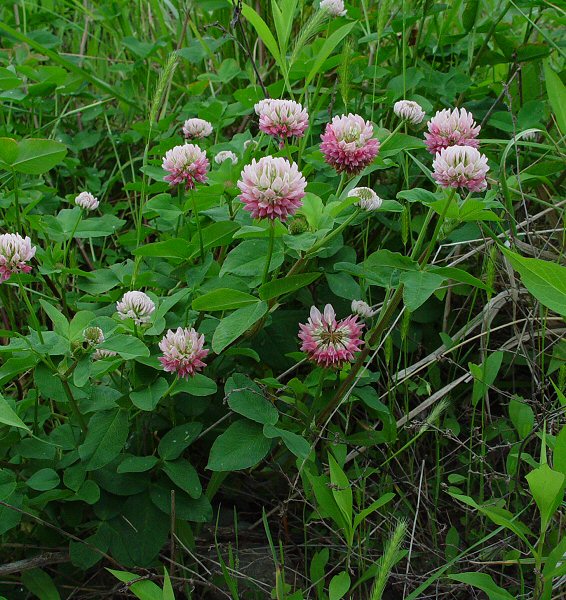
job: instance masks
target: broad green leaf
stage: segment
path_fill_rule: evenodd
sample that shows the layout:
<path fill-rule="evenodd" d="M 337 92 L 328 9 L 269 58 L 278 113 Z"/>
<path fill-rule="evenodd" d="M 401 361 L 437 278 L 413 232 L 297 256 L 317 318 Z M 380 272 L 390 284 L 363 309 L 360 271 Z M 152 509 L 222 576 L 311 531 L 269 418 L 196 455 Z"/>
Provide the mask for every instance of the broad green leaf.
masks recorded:
<path fill-rule="evenodd" d="M 351 525 L 346 520 L 341 510 L 338 506 L 330 488 L 331 484 L 327 476 L 323 475 L 317 476 L 311 474 L 310 472 L 306 471 L 307 476 L 312 486 L 317 502 L 317 509 L 321 517 L 325 518 L 329 517 L 333 519 L 335 525 L 342 529 L 345 533 L 349 532 Z"/>
<path fill-rule="evenodd" d="M 541 532 L 545 531 L 553 515 L 564 499 L 564 492 L 566 476 L 563 473 L 553 470 L 547 464 L 543 464 L 528 474 L 527 473 L 526 477 L 530 490 L 539 509 L 541 520 Z"/>
<path fill-rule="evenodd" d="M 475 406 L 477 403 L 494 383 L 501 367 L 503 356 L 502 350 L 490 353 L 482 365 L 469 364 L 470 371 L 474 378 L 474 384 L 472 394 L 472 402 Z"/>
<path fill-rule="evenodd" d="M 479 279 L 466 271 L 455 267 L 433 267 L 427 267 L 427 272 L 443 276 L 444 278 L 454 280 L 466 284 L 468 284 L 483 290 L 489 290 L 488 286 Z"/>
<path fill-rule="evenodd" d="M 264 435 L 270 439 L 280 437 L 289 451 L 302 460 L 307 459 L 310 453 L 311 448 L 309 442 L 302 436 L 292 432 L 266 424 L 263 429 Z"/>
<path fill-rule="evenodd" d="M 212 344 L 213 351 L 218 354 L 236 340 L 267 313 L 268 307 L 265 302 L 259 302 L 257 303 L 237 310 L 221 320 L 213 335 Z"/>
<path fill-rule="evenodd" d="M 164 570 L 164 577 L 163 596 L 163 600 L 175 600 L 175 596 L 170 577 L 167 571 L 168 570 Z"/>
<path fill-rule="evenodd" d="M 403 284 L 403 300 L 406 306 L 411 312 L 415 310 L 425 303 L 428 299 L 442 284 L 445 278 L 439 275 L 426 271 L 410 271 L 401 273 L 400 280 Z"/>
<path fill-rule="evenodd" d="M 349 591 L 351 582 L 349 574 L 345 571 L 343 571 L 332 578 L 330 582 L 329 589 L 329 600 L 341 600 Z"/>
<path fill-rule="evenodd" d="M 256 422 L 263 424 L 273 425 L 278 421 L 279 413 L 272 403 L 267 400 L 259 387 L 250 379 L 244 375 L 236 373 L 228 379 L 225 386 L 225 394 L 229 407 L 235 412 Z"/>
<path fill-rule="evenodd" d="M 27 425 L 21 420 L 1 394 L 0 395 L 0 423 L 8 426 L 22 429 L 28 432 L 31 432 Z"/>
<path fill-rule="evenodd" d="M 264 239 L 250 239 L 242 242 L 231 251 L 226 258 L 223 264 L 220 274 L 222 276 L 227 273 L 229 273 L 243 277 L 249 277 L 252 282 L 260 278 L 266 262 L 268 247 L 268 240 Z M 269 270 L 272 271 L 280 267 L 284 259 L 282 245 L 276 240 Z"/>
<path fill-rule="evenodd" d="M 209 499 L 203 494 L 197 499 L 193 499 L 181 490 L 176 490 L 175 497 L 175 509 L 177 518 L 187 521 L 201 523 L 210 522 L 213 518 L 213 511 Z M 169 483 L 150 486 L 150 496 L 153 503 L 165 514 L 171 515 L 171 496 L 172 484 Z"/>
<path fill-rule="evenodd" d="M 351 486 L 348 478 L 332 455 L 328 454 L 330 473 L 330 477 L 332 485 L 332 493 L 337 504 L 345 518 L 345 522 L 350 526 L 352 522 L 353 504 L 353 498 Z"/>
<path fill-rule="evenodd" d="M 153 468 L 159 461 L 157 457 L 153 456 L 126 456 L 120 463 L 117 468 L 117 473 L 134 473 L 145 472 Z"/>
<path fill-rule="evenodd" d="M 126 222 L 126 221 L 108 213 L 100 217 L 93 217 L 81 220 L 81 221 L 76 229 L 74 236 L 75 238 L 86 239 L 105 237 L 112 235 L 119 231 Z"/>
<path fill-rule="evenodd" d="M 69 330 L 69 323 L 64 315 L 56 308 L 45 300 L 41 298 L 39 301 L 42 307 L 51 320 L 54 327 L 54 331 L 63 336 L 67 337 Z"/>
<path fill-rule="evenodd" d="M 506 255 L 514 269 L 520 273 L 521 280 L 530 293 L 546 307 L 566 317 L 566 267 L 536 258 L 526 258 L 505 248 L 501 248 L 502 252 Z"/>
<path fill-rule="evenodd" d="M 67 152 L 66 146 L 60 142 L 54 140 L 40 139 L 26 139 L 18 141 L 18 151 L 16 159 L 11 162 L 11 168 L 20 173 L 34 175 L 42 174 L 48 171 L 61 161 L 65 156 Z"/>
<path fill-rule="evenodd" d="M 323 273 L 302 273 L 304 274 L 292 275 L 284 278 L 271 281 L 262 285 L 259 289 L 259 295 L 262 300 L 266 301 L 297 290 L 309 285 L 318 279 Z"/>
<path fill-rule="evenodd" d="M 271 441 L 263 435 L 262 425 L 245 419 L 241 419 L 231 424 L 214 442 L 211 449 L 207 469 L 214 471 L 235 471 L 253 467 L 265 457 L 271 448 Z"/>
<path fill-rule="evenodd" d="M 131 252 L 136 256 L 140 256 L 164 258 L 187 259 L 191 256 L 191 249 L 186 239 L 178 238 L 172 238 L 167 240 L 152 243 L 141 246 Z"/>
<path fill-rule="evenodd" d="M 241 7 L 243 16 L 250 22 L 263 42 L 278 64 L 282 68 L 281 58 L 276 40 L 265 22 L 257 12 L 249 5 L 242 3 Z"/>
<path fill-rule="evenodd" d="M 196 373 L 195 375 L 187 379 L 180 381 L 173 389 L 172 395 L 182 392 L 192 395 L 192 396 L 203 397 L 209 396 L 217 392 L 217 384 L 211 379 L 200 373 Z"/>
<path fill-rule="evenodd" d="M 562 135 L 566 135 L 566 87 L 560 78 L 552 69 L 548 61 L 544 61 L 544 70 L 546 87 L 550 103 L 552 107 L 557 123 Z"/>
<path fill-rule="evenodd" d="M 175 427 L 169 430 L 161 439 L 158 446 L 158 454 L 164 460 L 169 461 L 177 459 L 183 452 L 198 436 L 202 430 L 202 424 L 198 422 L 190 422 Z"/>
<path fill-rule="evenodd" d="M 515 597 L 495 583 L 490 575 L 486 573 L 471 572 L 469 573 L 465 573 L 450 575 L 448 577 L 453 580 L 468 584 L 485 592 L 488 596 L 489 600 L 515 600 Z"/>
<path fill-rule="evenodd" d="M 25 483 L 32 489 L 38 491 L 45 491 L 53 489 L 59 485 L 60 481 L 59 475 L 51 468 L 46 468 L 36 471 Z"/>
<path fill-rule="evenodd" d="M 553 454 L 553 465 L 555 469 L 561 473 L 566 476 L 566 425 L 564 425 L 556 437 L 554 449 Z"/>
<path fill-rule="evenodd" d="M 153 582 L 149 580 L 136 581 L 140 578 L 139 575 L 128 572 L 115 570 L 108 568 L 106 569 L 121 582 L 128 583 L 133 580 L 137 582 L 128 585 L 128 590 L 136 596 L 140 600 L 162 600 L 163 596 L 161 589 Z"/>
<path fill-rule="evenodd" d="M 100 348 L 114 351 L 126 360 L 134 359 L 138 357 L 146 357 L 150 355 L 149 350 L 142 341 L 137 338 L 136 337 L 124 334 L 117 334 L 106 340 L 100 345 Z"/>
<path fill-rule="evenodd" d="M 173 462 L 164 462 L 162 469 L 167 475 L 176 485 L 187 493 L 192 499 L 198 499 L 202 493 L 202 487 L 197 473 L 193 465 L 183 458 L 180 458 Z"/>
<path fill-rule="evenodd" d="M 158 405 L 159 401 L 170 386 L 164 378 L 160 377 L 155 382 L 139 391 L 134 391 L 130 393 L 130 398 L 133 404 L 138 408 L 144 411 L 153 411 Z"/>
<path fill-rule="evenodd" d="M 509 407 L 509 413 L 511 421 L 516 429 L 520 439 L 524 439 L 532 432 L 534 425 L 534 413 L 530 406 L 523 401 L 516 398 L 512 398 Z"/>
<path fill-rule="evenodd" d="M 50 576 L 44 571 L 36 567 L 35 569 L 27 570 L 22 573 L 22 584 L 39 600 L 60 600 L 60 596 L 54 583 Z"/>
<path fill-rule="evenodd" d="M 383 495 L 380 498 L 373 502 L 367 507 L 355 515 L 353 528 L 356 529 L 365 519 L 367 517 L 374 512 L 392 500 L 395 496 L 395 494 L 390 492 Z"/>
<path fill-rule="evenodd" d="M 17 159 L 18 149 L 18 145 L 17 141 L 12 138 L 4 137 L 0 137 L 0 163 L 3 168 L 11 168 L 12 163 Z"/>
<path fill-rule="evenodd" d="M 79 448 L 79 456 L 84 463 L 86 471 L 91 471 L 99 469 L 110 463 L 121 451 L 124 447 L 129 434 L 128 417 L 126 411 L 120 409 L 112 411 L 106 411 L 94 414 L 88 424 L 88 432 L 84 442 Z"/>
<path fill-rule="evenodd" d="M 219 288 L 203 295 L 195 299 L 191 305 L 194 310 L 211 312 L 218 311 L 230 310 L 243 307 L 252 304 L 257 303 L 257 298 L 248 293 L 233 289 L 225 288 Z"/>

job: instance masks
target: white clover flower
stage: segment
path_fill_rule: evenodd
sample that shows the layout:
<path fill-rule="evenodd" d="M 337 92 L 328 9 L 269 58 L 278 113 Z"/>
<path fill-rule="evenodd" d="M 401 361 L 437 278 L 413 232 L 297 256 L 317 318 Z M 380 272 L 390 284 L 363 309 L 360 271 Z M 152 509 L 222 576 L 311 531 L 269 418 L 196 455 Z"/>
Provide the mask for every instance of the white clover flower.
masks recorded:
<path fill-rule="evenodd" d="M 149 322 L 152 314 L 155 310 L 155 304 L 146 294 L 140 291 L 131 291 L 124 294 L 121 300 L 117 303 L 116 307 L 119 317 L 123 320 L 131 317 L 138 326 Z"/>
<path fill-rule="evenodd" d="M 97 198 L 93 196 L 90 192 L 82 191 L 75 199 L 75 204 L 85 210 L 90 211 L 94 210 L 99 207 L 99 202 Z"/>
<path fill-rule="evenodd" d="M 353 313 L 363 318 L 370 318 L 377 314 L 377 311 L 373 310 L 365 301 L 361 300 L 353 300 L 351 304 L 351 309 Z"/>
<path fill-rule="evenodd" d="M 417 102 L 406 100 L 402 100 L 395 103 L 393 110 L 397 117 L 414 125 L 420 124 L 425 117 L 425 113 L 421 106 Z"/>
<path fill-rule="evenodd" d="M 320 5 L 320 10 L 324 10 L 328 12 L 332 16 L 336 17 L 341 16 L 345 16 L 347 12 L 345 8 L 343 0 L 321 0 Z"/>
<path fill-rule="evenodd" d="M 355 204 L 362 209 L 368 211 L 373 211 L 379 209 L 383 203 L 381 199 L 371 188 L 365 187 L 356 187 L 349 191 L 347 195 L 349 197 L 356 197 L 360 199 Z"/>
<path fill-rule="evenodd" d="M 222 164 L 224 161 L 229 160 L 232 162 L 232 165 L 236 165 L 238 163 L 238 159 L 237 155 L 233 152 L 229 150 L 220 151 L 215 155 L 214 160 L 217 164 Z"/>

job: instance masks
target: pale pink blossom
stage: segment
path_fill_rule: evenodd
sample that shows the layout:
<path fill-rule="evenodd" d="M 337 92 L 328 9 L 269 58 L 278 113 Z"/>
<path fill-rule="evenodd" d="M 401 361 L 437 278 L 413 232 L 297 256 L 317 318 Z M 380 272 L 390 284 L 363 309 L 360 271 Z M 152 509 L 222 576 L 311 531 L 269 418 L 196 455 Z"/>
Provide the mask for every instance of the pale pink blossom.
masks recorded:
<path fill-rule="evenodd" d="M 373 137 L 373 126 L 369 121 L 365 121 L 361 116 L 351 114 L 334 117 L 331 123 L 327 124 L 325 131 L 321 136 L 322 142 L 320 146 L 326 161 L 338 172 L 345 172 L 351 175 L 359 173 L 372 162 L 379 152 L 380 142 Z"/>
<path fill-rule="evenodd" d="M 186 140 L 201 139 L 207 137 L 212 134 L 213 128 L 210 122 L 199 118 L 190 118 L 183 123 L 182 132 Z"/>
<path fill-rule="evenodd" d="M 117 353 L 114 351 L 105 349 L 97 348 L 93 354 L 92 357 L 94 361 L 102 360 L 108 358 L 112 358 L 117 356 Z"/>
<path fill-rule="evenodd" d="M 351 309 L 354 314 L 364 318 L 368 319 L 374 316 L 378 312 L 370 308 L 372 307 L 362 300 L 353 300 L 351 304 Z"/>
<path fill-rule="evenodd" d="M 328 12 L 332 16 L 345 16 L 347 12 L 343 0 L 321 0 L 320 5 L 320 9 Z"/>
<path fill-rule="evenodd" d="M 305 195 L 306 181 L 295 163 L 290 163 L 286 158 L 267 156 L 257 161 L 253 159 L 251 164 L 244 167 L 237 185 L 241 192 L 239 198 L 245 204 L 244 209 L 251 213 L 252 217 L 258 219 L 266 218 L 284 221 L 295 213 L 302 204 L 302 199 Z"/>
<path fill-rule="evenodd" d="M 185 378 L 192 376 L 206 366 L 203 360 L 207 355 L 209 351 L 203 348 L 205 340 L 204 335 L 199 335 L 195 329 L 191 328 L 179 328 L 175 331 L 169 329 L 166 334 L 159 343 L 159 347 L 164 354 L 159 359 L 165 371 L 177 373 L 180 377 Z"/>
<path fill-rule="evenodd" d="M 75 204 L 85 210 L 90 211 L 94 210 L 99 207 L 99 202 L 97 198 L 93 196 L 90 192 L 82 191 L 75 199 Z"/>
<path fill-rule="evenodd" d="M 119 317 L 123 320 L 130 318 L 134 320 L 137 325 L 141 325 L 147 323 L 151 320 L 151 316 L 155 310 L 155 305 L 151 298 L 141 291 L 130 291 L 125 293 L 121 300 L 117 303 L 116 307 Z"/>
<path fill-rule="evenodd" d="M 31 245 L 31 240 L 27 235 L 24 239 L 19 233 L 6 233 L 0 235 L 0 283 L 9 279 L 12 274 L 23 273 L 29 273 L 32 269 L 31 265 L 27 264 L 31 261 L 36 252 L 36 247 Z"/>
<path fill-rule="evenodd" d="M 370 211 L 378 210 L 382 204 L 382 199 L 377 195 L 375 191 L 367 187 L 356 187 L 349 191 L 347 195 L 349 197 L 355 197 L 359 199 L 355 204 L 363 210 Z"/>
<path fill-rule="evenodd" d="M 468 146 L 451 146 L 440 151 L 433 162 L 433 177 L 442 187 L 462 188 L 466 188 L 473 192 L 477 192 L 485 190 L 487 186 L 486 177 L 489 168 L 486 156 L 482 154 L 475 148 Z"/>
<path fill-rule="evenodd" d="M 209 163 L 204 151 L 194 144 L 183 144 L 175 147 L 166 152 L 162 164 L 163 169 L 169 172 L 169 175 L 165 176 L 164 180 L 169 182 L 171 186 L 184 184 L 187 189 L 193 189 L 197 182 L 204 183 L 207 179 L 207 172 L 209 168 Z"/>
<path fill-rule="evenodd" d="M 237 155 L 233 152 L 229 150 L 220 151 L 215 155 L 214 160 L 217 164 L 222 164 L 224 161 L 229 160 L 231 161 L 232 165 L 236 165 L 238 163 L 238 159 Z"/>
<path fill-rule="evenodd" d="M 421 106 L 416 102 L 408 100 L 402 100 L 395 103 L 393 110 L 397 117 L 414 125 L 420 124 L 425 117 L 425 113 Z"/>
<path fill-rule="evenodd" d="M 259 117 L 259 126 L 260 130 L 267 134 L 282 140 L 293 136 L 298 137 L 302 137 L 308 127 L 309 121 L 309 116 L 306 110 L 299 103 L 290 100 L 270 99 L 265 99 L 255 104 L 254 108 L 256 113 Z"/>
<path fill-rule="evenodd" d="M 327 304 L 322 314 L 315 306 L 311 307 L 309 321 L 305 324 L 300 324 L 299 337 L 302 341 L 301 350 L 308 354 L 310 359 L 322 366 L 329 367 L 341 367 L 345 362 L 353 361 L 355 352 L 359 350 L 363 343 L 361 336 L 363 325 L 358 322 L 358 317 L 351 315 L 341 321 L 337 321 L 333 305 Z"/>
<path fill-rule="evenodd" d="M 445 109 L 437 112 L 433 118 L 427 124 L 429 132 L 424 134 L 425 139 L 425 143 L 430 153 L 434 155 L 439 152 L 444 148 L 457 145 L 462 146 L 479 147 L 480 141 L 476 139 L 480 132 L 481 127 L 476 124 L 472 114 L 464 109 L 455 108 L 454 110 Z"/>
<path fill-rule="evenodd" d="M 98 327 L 89 327 L 84 330 L 83 335 L 84 340 L 90 347 L 94 347 L 104 342 L 105 338 L 102 330 Z"/>

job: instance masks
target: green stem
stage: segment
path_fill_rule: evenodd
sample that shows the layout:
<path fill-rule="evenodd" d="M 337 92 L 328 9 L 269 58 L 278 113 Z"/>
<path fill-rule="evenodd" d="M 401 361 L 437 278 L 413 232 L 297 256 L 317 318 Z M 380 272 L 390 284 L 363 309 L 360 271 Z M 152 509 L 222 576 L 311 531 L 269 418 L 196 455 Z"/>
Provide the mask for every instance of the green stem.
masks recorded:
<path fill-rule="evenodd" d="M 383 148 L 395 134 L 399 131 L 402 126 L 404 122 L 402 120 L 396 127 L 387 137 L 382 143 L 381 141 L 380 150 L 382 150 Z"/>
<path fill-rule="evenodd" d="M 43 344 L 44 340 L 41 329 L 40 325 L 35 312 L 32 306 L 26 290 L 22 283 L 19 275 L 17 275 L 17 279 L 20 290 L 21 293 L 29 313 L 32 323 L 38 334 L 41 344 Z"/>
<path fill-rule="evenodd" d="M 346 181 L 346 174 L 344 171 L 341 175 L 340 181 L 336 192 L 336 198 L 339 199 L 340 197 Z"/>
<path fill-rule="evenodd" d="M 452 189 L 450 194 L 448 198 L 437 222 L 430 242 L 423 258 L 420 262 L 424 266 L 428 261 L 433 250 L 440 232 L 441 227 L 444 222 L 446 215 L 456 193 L 456 189 Z"/>
<path fill-rule="evenodd" d="M 275 229 L 274 220 L 271 220 L 269 227 L 269 236 L 267 256 L 262 278 L 262 285 L 266 283 L 268 276 L 274 247 Z"/>
<path fill-rule="evenodd" d="M 191 191 L 190 193 L 193 206 L 193 210 L 194 216 L 196 220 L 198 234 L 201 259 L 203 262 L 205 257 L 204 250 L 204 245 L 201 227 L 199 216 L 197 209 L 196 201 L 194 191 Z"/>
<path fill-rule="evenodd" d="M 337 235 L 340 233 L 357 217 L 360 212 L 358 207 L 345 221 L 339 227 L 332 231 L 323 238 L 318 242 L 316 243 L 307 251 L 305 256 L 308 256 L 313 253 L 317 251 L 326 244 Z"/>
<path fill-rule="evenodd" d="M 78 421 L 82 431 L 86 434 L 88 430 L 88 427 L 83 415 L 80 411 L 76 400 L 73 395 L 72 391 L 66 378 L 61 377 L 62 384 L 67 397 L 74 413 Z"/>
<path fill-rule="evenodd" d="M 82 209 L 79 209 L 79 215 L 77 220 L 75 224 L 70 237 L 65 246 L 63 258 L 63 267 L 66 267 L 66 263 L 71 244 L 77 229 L 82 219 Z"/>
<path fill-rule="evenodd" d="M 21 220 L 20 216 L 19 195 L 19 180 L 18 176 L 15 171 L 12 171 L 13 178 L 14 184 L 14 196 L 16 216 L 17 231 L 21 234 Z"/>

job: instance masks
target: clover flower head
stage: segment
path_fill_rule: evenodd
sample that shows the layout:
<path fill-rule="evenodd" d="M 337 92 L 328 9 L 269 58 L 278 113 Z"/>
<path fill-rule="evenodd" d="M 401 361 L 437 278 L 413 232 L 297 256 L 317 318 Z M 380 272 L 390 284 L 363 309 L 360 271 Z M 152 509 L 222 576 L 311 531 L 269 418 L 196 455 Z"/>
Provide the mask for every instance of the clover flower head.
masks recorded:
<path fill-rule="evenodd" d="M 199 118 L 190 118 L 184 122 L 182 129 L 184 137 L 188 140 L 201 139 L 207 137 L 212 134 L 213 128 L 210 122 Z"/>
<path fill-rule="evenodd" d="M 302 105 L 294 101 L 277 99 L 264 99 L 255 104 L 254 108 L 256 113 L 259 117 L 259 126 L 260 130 L 267 134 L 282 140 L 293 136 L 298 137 L 302 137 L 308 127 L 309 119 L 309 115 Z"/>
<path fill-rule="evenodd" d="M 485 190 L 487 186 L 486 176 L 489 169 L 486 156 L 480 153 L 477 149 L 470 146 L 450 146 L 440 151 L 433 162 L 433 177 L 441 187 L 466 188 L 473 193 Z"/>
<path fill-rule="evenodd" d="M 209 165 L 205 152 L 195 145 L 189 144 L 178 145 L 166 152 L 162 164 L 162 168 L 169 173 L 164 180 L 169 182 L 171 186 L 179 185 L 183 185 L 188 189 L 193 189 L 197 182 L 203 183 L 206 182 Z"/>
<path fill-rule="evenodd" d="M 136 325 L 142 325 L 147 323 L 151 320 L 151 316 L 155 309 L 155 304 L 146 294 L 140 291 L 130 291 L 125 293 L 121 300 L 117 303 L 116 307 L 119 317 L 123 320 L 129 318 L 133 319 Z"/>
<path fill-rule="evenodd" d="M 382 199 L 371 188 L 365 187 L 356 187 L 349 191 L 347 195 L 349 197 L 356 197 L 360 199 L 356 203 L 357 206 L 366 211 L 374 211 L 379 209 L 382 204 Z"/>
<path fill-rule="evenodd" d="M 455 108 L 454 110 L 445 109 L 437 112 L 433 118 L 427 124 L 429 132 L 424 134 L 426 146 L 430 153 L 435 155 L 443 149 L 452 146 L 469 146 L 475 148 L 479 147 L 480 142 L 477 138 L 481 129 L 475 122 L 472 114 L 464 109 Z"/>
<path fill-rule="evenodd" d="M 237 155 L 233 152 L 229 150 L 220 151 L 215 155 L 214 160 L 217 164 L 222 164 L 224 161 L 229 160 L 231 161 L 232 165 L 236 165 L 238 163 L 238 159 Z"/>
<path fill-rule="evenodd" d="M 203 360 L 207 355 L 209 351 L 203 347 L 205 340 L 204 335 L 199 335 L 195 329 L 191 328 L 183 328 L 179 327 L 176 331 L 169 329 L 166 334 L 159 343 L 159 347 L 164 354 L 159 359 L 165 371 L 177 373 L 180 377 L 185 378 L 192 376 L 206 366 Z"/>
<path fill-rule="evenodd" d="M 295 163 L 290 163 L 287 159 L 280 157 L 264 156 L 257 162 L 254 158 L 251 163 L 244 167 L 237 185 L 241 193 L 239 197 L 244 204 L 244 209 L 251 213 L 252 217 L 256 219 L 268 218 L 273 220 L 278 219 L 285 221 L 288 217 L 293 215 L 302 204 L 302 199 L 305 195 L 306 181 Z"/>
<path fill-rule="evenodd" d="M 397 117 L 414 125 L 420 124 L 425 117 L 425 113 L 421 106 L 417 102 L 406 100 L 402 100 L 395 103 L 393 110 Z"/>
<path fill-rule="evenodd" d="M 19 233 L 6 233 L 0 235 L 0 283 L 9 279 L 12 274 L 23 273 L 29 273 L 33 268 L 28 264 L 32 259 L 36 252 L 36 247 L 31 245 L 31 240 L 27 235 L 24 239 Z"/>
<path fill-rule="evenodd" d="M 84 191 L 75 197 L 75 204 L 81 208 L 87 211 L 92 211 L 99 207 L 99 200 L 95 197 L 90 192 Z"/>
<path fill-rule="evenodd" d="M 338 172 L 345 172 L 351 175 L 358 174 L 373 161 L 379 151 L 380 144 L 378 140 L 372 137 L 374 132 L 372 124 L 361 117 L 350 113 L 349 115 L 335 116 L 327 126 L 321 137 L 322 142 L 320 146 L 326 161 L 330 165 Z"/>
<path fill-rule="evenodd" d="M 363 343 L 361 336 L 363 325 L 358 322 L 358 317 L 351 315 L 337 322 L 334 308 L 328 303 L 322 312 L 314 306 L 310 309 L 310 316 L 306 324 L 300 324 L 299 337 L 302 341 L 301 350 L 305 352 L 311 360 L 324 367 L 342 367 L 345 363 L 353 360 L 355 354 L 360 348 Z"/>

